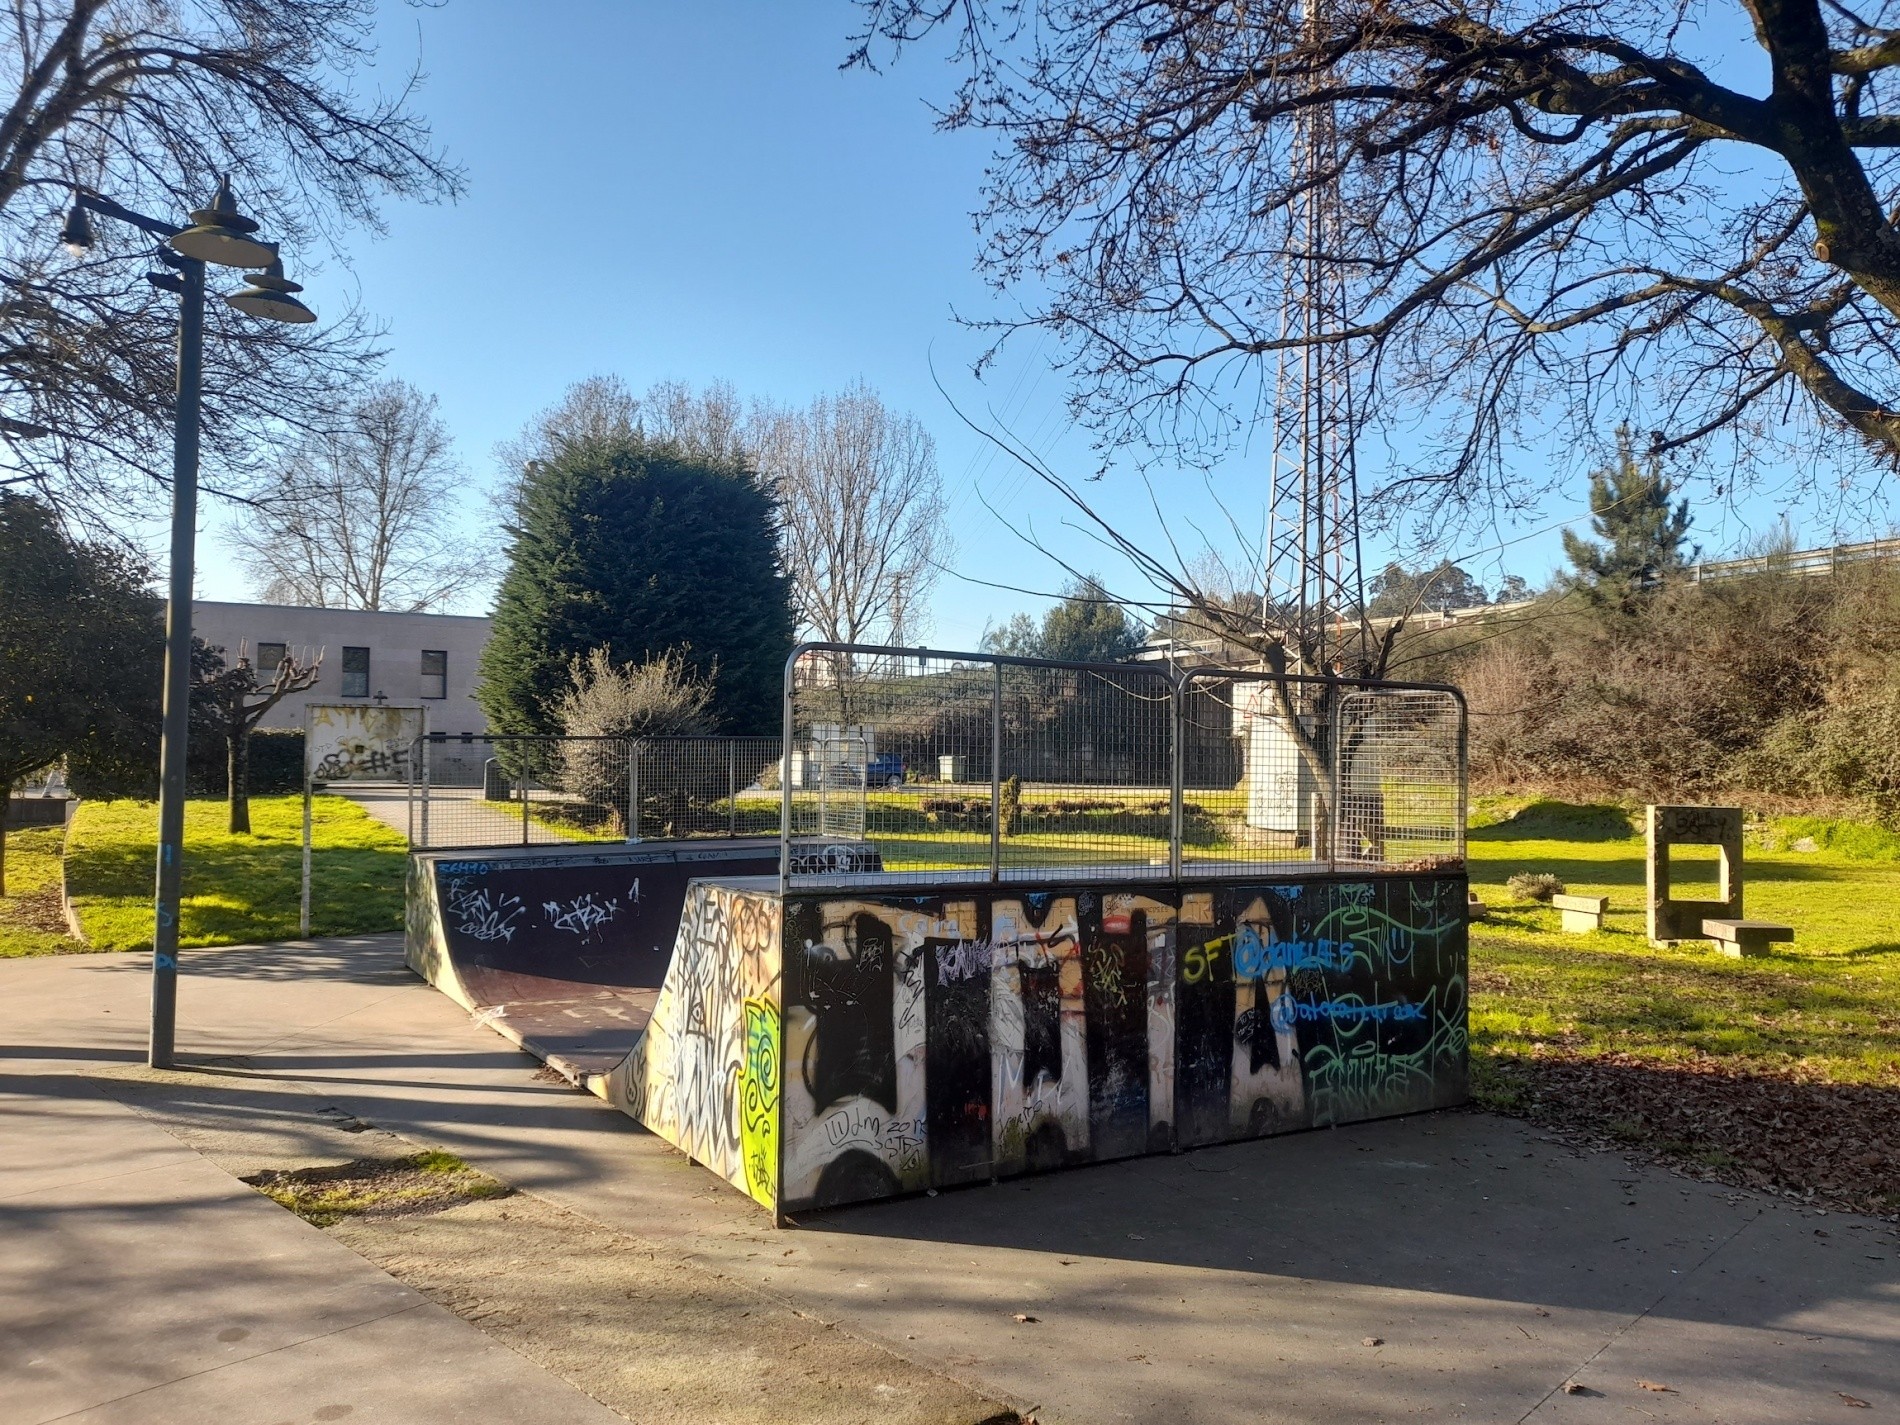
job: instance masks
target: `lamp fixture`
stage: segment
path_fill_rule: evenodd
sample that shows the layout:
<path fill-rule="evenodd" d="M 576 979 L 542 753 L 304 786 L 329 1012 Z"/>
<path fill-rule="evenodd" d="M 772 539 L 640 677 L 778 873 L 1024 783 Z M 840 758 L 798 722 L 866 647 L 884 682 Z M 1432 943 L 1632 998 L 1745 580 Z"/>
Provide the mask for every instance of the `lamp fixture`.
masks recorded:
<path fill-rule="evenodd" d="M 74 257 L 84 257 L 90 252 L 94 241 L 89 217 L 84 207 L 76 201 L 68 211 L 61 230 L 60 241 L 65 250 Z"/>
<path fill-rule="evenodd" d="M 247 288 L 226 297 L 227 303 L 233 308 L 250 316 L 294 324 L 304 324 L 316 321 L 316 314 L 292 294 L 303 290 L 301 285 L 285 278 L 281 261 L 274 257 L 264 272 L 250 275 Z"/>
<path fill-rule="evenodd" d="M 207 207 L 190 213 L 192 225 L 169 238 L 169 245 L 183 256 L 218 265 L 239 268 L 260 268 L 269 265 L 277 256 L 275 245 L 255 239 L 258 223 L 239 212 L 226 174 Z"/>

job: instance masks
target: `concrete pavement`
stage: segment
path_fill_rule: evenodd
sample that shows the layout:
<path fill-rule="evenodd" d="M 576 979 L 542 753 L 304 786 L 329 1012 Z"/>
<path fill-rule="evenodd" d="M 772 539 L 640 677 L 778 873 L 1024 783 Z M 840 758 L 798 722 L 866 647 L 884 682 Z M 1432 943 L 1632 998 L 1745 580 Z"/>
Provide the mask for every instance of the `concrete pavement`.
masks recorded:
<path fill-rule="evenodd" d="M 0 1380 L 0 1422 L 91 1422 L 492 1421 L 608 1425 L 621 1417 L 494 1343 L 481 1332 L 295 1218 L 202 1158 L 157 1125 L 103 1094 L 85 1074 L 89 1053 L 112 1052 L 125 1035 L 108 1031 L 103 1044 L 11 1046 L 0 1069 Z"/>
<path fill-rule="evenodd" d="M 1042 1421 L 1392 1420 L 1420 1415 L 1495 1421 L 1841 1421 L 1900 1418 L 1900 1236 L 1886 1223 L 1811 1212 L 1565 1148 L 1504 1119 L 1457 1113 L 1237 1145 L 836 1212 L 774 1234 L 756 1207 L 602 1104 L 534 1078 L 534 1064 L 403 971 L 394 937 L 189 954 L 180 993 L 180 1056 L 221 1060 L 202 1088 L 147 1107 L 187 1136 L 207 1116 L 295 1134 L 269 1104 L 288 1091 L 442 1148 L 596 1221 L 671 1247 L 928 1367 L 1038 1408 Z M 0 963 L 0 1051 L 44 1081 L 141 1052 L 144 962 L 90 956 Z M 117 1180 L 110 1145 L 90 1153 L 66 1180 Z M 252 1202 L 298 1233 L 316 1235 L 260 1199 Z"/>

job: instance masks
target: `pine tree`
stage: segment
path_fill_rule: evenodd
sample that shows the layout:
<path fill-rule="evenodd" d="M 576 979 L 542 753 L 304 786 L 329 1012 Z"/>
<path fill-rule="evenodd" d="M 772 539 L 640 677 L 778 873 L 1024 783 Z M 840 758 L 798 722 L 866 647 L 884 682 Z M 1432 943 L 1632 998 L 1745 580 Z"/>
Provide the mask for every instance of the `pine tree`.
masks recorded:
<path fill-rule="evenodd" d="M 762 480 L 743 467 L 630 434 L 570 443 L 530 467 L 522 481 L 490 641 L 483 653 L 476 696 L 496 733 L 559 732 L 558 705 L 570 688 L 572 662 L 599 649 L 612 664 L 637 664 L 676 650 L 694 673 L 714 684 L 713 713 L 724 731 L 740 734 L 775 733 L 780 721 L 784 661 L 793 641 L 793 614 L 777 548 L 777 507 Z"/>
<path fill-rule="evenodd" d="M 1652 456 L 1646 468 L 1636 453 L 1628 426 L 1617 427 L 1617 457 L 1614 466 L 1593 472 L 1589 478 L 1590 525 L 1600 544 L 1565 530 L 1562 545 L 1575 571 L 1570 581 L 1596 605 L 1631 612 L 1698 555 L 1700 549 L 1685 545 L 1691 518 L 1687 500 L 1671 505 L 1677 486 L 1663 475 L 1659 460 Z"/>

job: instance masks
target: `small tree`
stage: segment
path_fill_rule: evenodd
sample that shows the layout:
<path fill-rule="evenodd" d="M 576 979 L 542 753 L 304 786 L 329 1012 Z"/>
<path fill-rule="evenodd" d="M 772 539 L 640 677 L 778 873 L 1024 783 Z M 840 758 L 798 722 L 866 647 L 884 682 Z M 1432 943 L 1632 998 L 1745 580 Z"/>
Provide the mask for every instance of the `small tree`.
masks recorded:
<path fill-rule="evenodd" d="M 312 688 L 319 680 L 322 654 L 305 664 L 289 651 L 265 683 L 253 666 L 242 646 L 235 666 L 225 667 L 221 649 L 210 649 L 194 695 L 204 703 L 208 719 L 214 721 L 227 747 L 228 831 L 232 834 L 250 834 L 249 803 L 249 740 L 259 721 L 286 696 Z"/>
<path fill-rule="evenodd" d="M 1659 460 L 1652 455 L 1646 466 L 1638 459 L 1630 429 L 1618 427 L 1616 463 L 1589 476 L 1591 527 L 1602 545 L 1565 530 L 1562 545 L 1575 570 L 1572 581 L 1596 606 L 1630 613 L 1700 552 L 1684 546 L 1691 521 L 1687 500 L 1671 505 L 1676 486 L 1662 474 Z"/>
<path fill-rule="evenodd" d="M 573 738 L 596 739 L 562 744 L 562 785 L 619 809 L 628 806 L 630 743 L 645 737 L 704 734 L 712 731 L 713 680 L 697 678 L 683 656 L 670 650 L 639 664 L 615 665 L 606 649 L 597 648 L 570 663 L 571 686 L 555 707 L 563 732 Z M 672 801 L 692 789 L 676 785 L 675 777 L 662 786 L 642 786 L 642 799 Z M 660 813 L 671 820 L 671 805 Z"/>

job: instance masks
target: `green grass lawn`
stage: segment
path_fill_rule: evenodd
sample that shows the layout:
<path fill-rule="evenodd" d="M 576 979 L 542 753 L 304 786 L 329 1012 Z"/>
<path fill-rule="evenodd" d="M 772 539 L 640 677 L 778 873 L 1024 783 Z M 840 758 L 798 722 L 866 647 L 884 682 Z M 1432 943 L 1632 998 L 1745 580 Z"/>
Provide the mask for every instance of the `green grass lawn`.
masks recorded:
<path fill-rule="evenodd" d="M 225 830 L 226 810 L 222 800 L 192 800 L 187 806 L 180 944 L 191 947 L 293 938 L 298 934 L 302 800 L 294 794 L 251 798 L 252 835 L 233 836 Z M 102 950 L 138 950 L 151 946 L 157 815 L 151 802 L 84 802 L 75 814 L 68 841 L 68 887 L 89 946 Z M 333 935 L 399 930 L 402 926 L 406 847 L 404 837 L 340 796 L 318 795 L 313 808 L 312 934 Z"/>
<path fill-rule="evenodd" d="M 0 897 L 0 958 L 56 953 L 83 948 L 67 934 L 59 899 L 60 856 L 63 828 L 46 826 L 12 830 L 6 838 L 6 897 Z"/>

